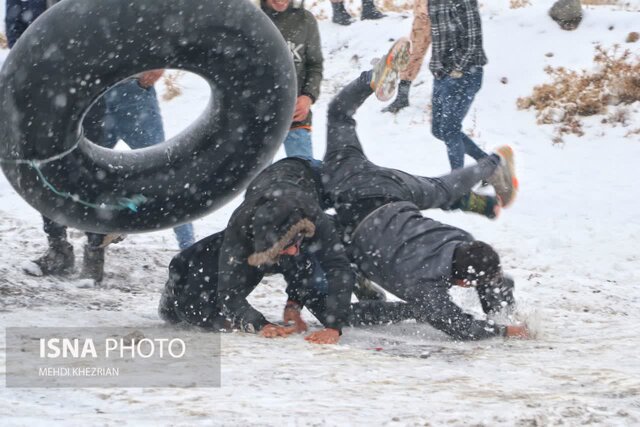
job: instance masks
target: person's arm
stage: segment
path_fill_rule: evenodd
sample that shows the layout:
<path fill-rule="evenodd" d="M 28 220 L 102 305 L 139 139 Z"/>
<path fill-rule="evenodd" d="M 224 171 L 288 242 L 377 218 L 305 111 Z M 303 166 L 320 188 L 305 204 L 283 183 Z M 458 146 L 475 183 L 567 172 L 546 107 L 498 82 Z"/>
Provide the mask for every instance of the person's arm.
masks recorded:
<path fill-rule="evenodd" d="M 233 224 L 233 218 L 226 231 L 220 254 L 218 266 L 218 304 L 223 314 L 236 325 L 244 329 L 257 332 L 269 323 L 263 315 L 249 304 L 247 297 L 261 281 L 262 275 L 258 269 L 248 265 L 247 258 L 252 249 L 251 242 L 240 232 L 240 228 Z"/>
<path fill-rule="evenodd" d="M 25 22 L 23 18 L 23 12 L 24 14 L 23 6 L 24 2 L 20 0 L 6 0 L 5 9 L 5 30 L 9 48 L 12 48 L 19 38 L 29 25 L 29 23 Z"/>
<path fill-rule="evenodd" d="M 462 72 L 466 70 L 476 51 L 482 48 L 482 33 L 481 20 L 479 12 L 477 0 L 461 0 L 457 6 L 460 20 L 463 27 L 458 29 L 463 32 L 460 37 L 462 44 L 461 48 L 457 50 L 453 53 L 454 59 L 454 71 Z"/>
<path fill-rule="evenodd" d="M 142 73 L 138 76 L 138 80 L 139 84 L 142 88 L 148 88 L 152 86 L 161 78 L 164 73 L 164 69 L 155 69 L 157 70 L 152 70 Z"/>
<path fill-rule="evenodd" d="M 444 284 L 425 283 L 422 287 L 424 289 L 422 297 L 418 300 L 412 303 L 415 307 L 416 313 L 419 318 L 427 321 L 434 327 L 444 332 L 456 340 L 477 340 L 501 336 L 507 336 L 507 327 L 481 320 L 476 319 L 471 315 L 466 313 L 451 300 L 448 290 L 448 286 Z"/>
<path fill-rule="evenodd" d="M 321 45 L 320 35 L 316 19 L 309 13 L 306 20 L 308 27 L 308 40 L 306 49 L 305 62 L 306 73 L 304 82 L 300 82 L 301 88 L 300 95 L 307 95 L 314 104 L 320 95 L 320 89 L 323 76 L 323 57 Z"/>
<path fill-rule="evenodd" d="M 351 296 L 355 282 L 355 275 L 348 259 L 345 249 L 340 240 L 333 223 L 326 214 L 321 213 L 316 220 L 316 230 L 318 247 L 315 254 L 326 276 L 328 288 L 326 303 L 326 314 L 323 323 L 326 328 L 334 329 L 340 333 L 343 326 L 347 324 L 349 315 Z"/>

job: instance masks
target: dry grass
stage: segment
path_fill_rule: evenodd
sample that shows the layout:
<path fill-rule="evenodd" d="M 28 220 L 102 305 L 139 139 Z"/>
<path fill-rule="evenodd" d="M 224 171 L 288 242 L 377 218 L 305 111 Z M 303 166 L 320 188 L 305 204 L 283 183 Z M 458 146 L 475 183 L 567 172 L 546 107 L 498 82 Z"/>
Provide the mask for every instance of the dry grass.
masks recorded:
<path fill-rule="evenodd" d="M 8 43 L 5 34 L 1 33 L 0 34 L 0 48 L 4 49 L 8 47 Z"/>
<path fill-rule="evenodd" d="M 531 6 L 531 2 L 528 0 L 509 0 L 509 7 L 512 9 L 516 9 L 523 8 L 529 6 Z"/>
<path fill-rule="evenodd" d="M 165 87 L 165 91 L 162 97 L 163 101 L 169 101 L 182 94 L 182 89 L 178 82 L 179 78 L 184 75 L 184 71 L 175 71 L 177 72 L 165 73 L 163 80 Z"/>
<path fill-rule="evenodd" d="M 609 50 L 597 45 L 594 59 L 596 70 L 591 72 L 583 70 L 579 72 L 560 67 L 556 68 L 548 67 L 544 70 L 554 79 L 551 83 L 536 86 L 531 96 L 518 99 L 517 105 L 521 109 L 535 108 L 538 124 L 554 124 L 556 128 L 555 142 L 562 141 L 562 135 L 569 134 L 583 135 L 581 117 L 607 114 L 610 106 L 630 104 L 640 100 L 640 58 L 632 55 L 629 50 L 621 50 L 618 45 Z M 603 119 L 603 123 L 619 124 L 626 125 L 628 120 L 627 111 L 618 110 Z"/>
<path fill-rule="evenodd" d="M 619 4 L 619 0 L 581 0 L 582 5 L 615 5 Z"/>

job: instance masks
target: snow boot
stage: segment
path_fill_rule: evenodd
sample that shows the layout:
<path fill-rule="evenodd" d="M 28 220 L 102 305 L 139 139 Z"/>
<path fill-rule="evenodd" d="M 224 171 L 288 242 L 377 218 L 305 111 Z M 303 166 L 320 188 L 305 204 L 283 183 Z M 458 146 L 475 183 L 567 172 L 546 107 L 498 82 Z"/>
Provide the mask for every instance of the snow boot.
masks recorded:
<path fill-rule="evenodd" d="M 496 154 L 500 157 L 501 161 L 500 164 L 492 176 L 486 180 L 493 186 L 499 201 L 501 207 L 509 207 L 513 202 L 517 193 L 519 185 L 515 172 L 514 160 L 513 159 L 514 155 L 511 146 L 505 145 L 496 149 Z"/>
<path fill-rule="evenodd" d="M 350 25 L 353 21 L 352 17 L 346 10 L 343 2 L 335 3 L 331 2 L 333 11 L 332 22 L 341 25 L 346 26 Z"/>
<path fill-rule="evenodd" d="M 381 19 L 387 16 L 379 11 L 375 5 L 374 0 L 362 0 L 362 9 L 361 20 L 376 20 Z"/>
<path fill-rule="evenodd" d="M 371 87 L 375 92 L 377 98 L 382 101 L 387 101 L 392 98 L 395 92 L 400 72 L 406 68 L 410 60 L 411 43 L 408 38 L 402 37 L 395 42 L 384 57 L 375 60 L 372 76 Z"/>
<path fill-rule="evenodd" d="M 95 284 L 100 284 L 103 280 L 105 256 L 105 249 L 101 247 L 96 247 L 88 245 L 85 245 L 84 250 L 83 267 L 81 277 L 94 280 Z"/>
<path fill-rule="evenodd" d="M 75 257 L 72 245 L 65 239 L 53 239 L 49 238 L 49 246 L 46 253 L 34 261 L 34 262 L 39 268 L 42 275 L 54 275 L 70 273 L 73 269 L 75 262 Z M 29 274 L 36 274 L 25 270 Z"/>
<path fill-rule="evenodd" d="M 409 106 L 409 93 L 411 86 L 412 82 L 407 80 L 401 80 L 398 86 L 398 90 L 396 98 L 393 102 L 382 110 L 382 112 L 389 112 L 394 114 L 405 108 Z"/>

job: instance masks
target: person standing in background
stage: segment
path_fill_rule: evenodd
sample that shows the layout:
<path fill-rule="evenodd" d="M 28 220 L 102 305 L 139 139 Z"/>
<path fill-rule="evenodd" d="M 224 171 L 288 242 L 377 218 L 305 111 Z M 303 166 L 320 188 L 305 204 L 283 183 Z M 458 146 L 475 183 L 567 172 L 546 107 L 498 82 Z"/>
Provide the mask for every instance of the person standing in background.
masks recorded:
<path fill-rule="evenodd" d="M 431 22 L 432 44 L 432 55 L 430 63 L 430 69 L 434 77 L 432 100 L 432 134 L 445 143 L 451 169 L 463 168 L 465 153 L 478 160 L 488 155 L 470 138 L 462 132 L 462 124 L 476 95 L 481 88 L 483 75 L 483 66 L 488 62 L 483 47 L 483 41 L 481 23 L 477 0 L 461 0 L 453 2 L 449 0 L 428 0 L 428 14 Z"/>
<path fill-rule="evenodd" d="M 323 76 L 323 58 L 317 21 L 313 15 L 303 7 L 303 2 L 296 2 L 296 6 L 292 0 L 260 0 L 260 7 L 276 26 L 287 43 L 292 54 L 296 72 L 297 86 L 297 97 L 292 124 L 284 142 L 284 146 L 287 157 L 298 157 L 313 160 L 312 139 L 311 135 L 312 127 L 312 119 L 311 106 L 318 98 L 320 94 L 320 87 Z"/>
<path fill-rule="evenodd" d="M 400 75 L 400 81 L 398 86 L 396 99 L 390 104 L 381 111 L 386 112 L 396 113 L 409 106 L 409 94 L 411 86 L 418 74 L 420 70 L 428 49 L 431 43 L 431 25 L 428 14 L 427 7 L 427 0 L 415 0 L 413 12 L 414 16 L 410 38 L 412 45 L 411 56 L 407 67 Z"/>

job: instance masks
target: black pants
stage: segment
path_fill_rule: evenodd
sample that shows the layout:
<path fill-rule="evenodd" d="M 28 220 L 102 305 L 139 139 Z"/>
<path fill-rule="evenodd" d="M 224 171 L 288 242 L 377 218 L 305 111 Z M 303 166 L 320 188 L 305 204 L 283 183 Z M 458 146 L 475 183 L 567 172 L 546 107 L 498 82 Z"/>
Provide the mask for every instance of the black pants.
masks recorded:
<path fill-rule="evenodd" d="M 106 113 L 106 103 L 101 96 L 91 108 L 83 120 L 83 132 L 85 137 L 96 144 L 103 146 L 106 142 L 105 124 L 104 121 Z M 67 235 L 67 227 L 52 220 L 42 215 L 43 221 L 43 229 L 49 240 L 59 240 L 66 239 Z M 89 246 L 98 246 L 102 243 L 104 234 L 86 232 Z"/>
<path fill-rule="evenodd" d="M 356 205 L 356 209 L 372 199 L 378 199 L 384 202 L 405 201 L 413 203 L 421 210 L 435 208 L 450 209 L 478 183 L 492 175 L 501 160 L 495 154 L 479 160 L 475 165 L 453 171 L 446 175 L 436 178 L 412 175 L 402 171 L 378 166 L 368 160 L 359 141 L 354 115 L 358 109 L 373 92 L 370 86 L 371 71 L 362 74 L 339 92 L 329 105 L 328 118 L 327 150 L 324 158 L 323 173 L 328 193 L 334 193 L 334 200 L 341 222 L 351 222 L 349 216 L 357 216 L 359 220 L 366 212 L 349 212 L 345 215 L 345 210 Z"/>

